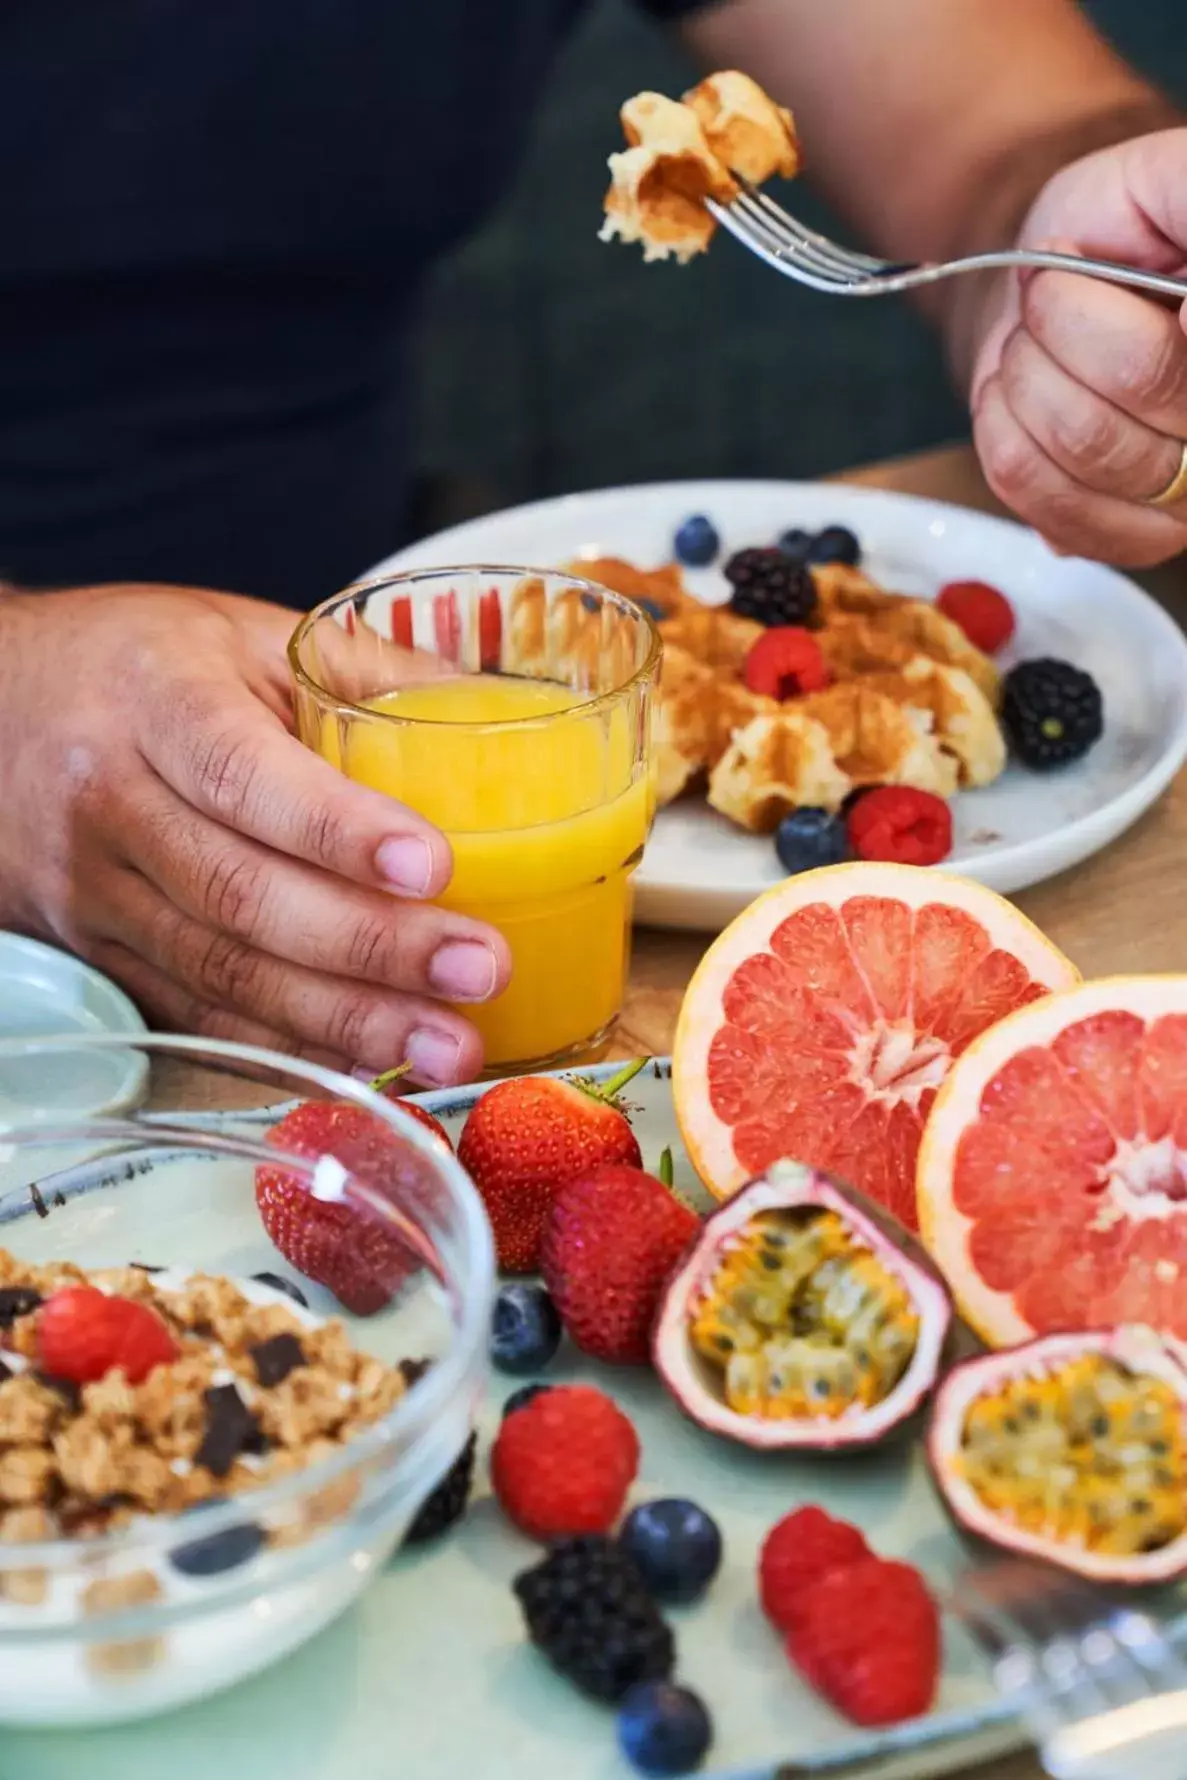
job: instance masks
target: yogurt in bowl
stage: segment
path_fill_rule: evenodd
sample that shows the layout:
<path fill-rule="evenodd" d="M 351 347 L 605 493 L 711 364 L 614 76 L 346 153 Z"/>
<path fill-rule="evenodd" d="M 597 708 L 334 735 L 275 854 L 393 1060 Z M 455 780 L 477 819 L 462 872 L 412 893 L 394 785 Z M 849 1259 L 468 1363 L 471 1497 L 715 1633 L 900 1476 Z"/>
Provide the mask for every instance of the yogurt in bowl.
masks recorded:
<path fill-rule="evenodd" d="M 365 1221 L 393 1205 L 392 1225 L 413 1235 L 417 1262 L 391 1301 L 367 1318 L 343 1317 L 328 1292 L 297 1274 L 265 1237 L 255 1205 L 255 1169 L 280 1153 L 260 1142 L 260 1128 L 186 1131 L 183 1116 L 125 1118 L 71 1133 L 72 1149 L 91 1144 L 91 1159 L 0 1199 L 0 1483 L 0 1724 L 58 1726 L 136 1719 L 212 1693 L 276 1661 L 337 1617 L 365 1587 L 466 1443 L 485 1372 L 484 1332 L 492 1278 L 489 1233 L 467 1179 L 442 1144 L 364 1089 L 329 1076 L 329 1091 L 368 1106 L 387 1129 L 381 1169 L 360 1180 L 339 1168 L 335 1194 Z M 283 1156 L 284 1168 L 311 1190 L 323 1164 Z M 267 1070 L 289 1094 L 302 1066 L 268 1058 Z M 33 1123 L 0 1130 L 0 1140 L 30 1145 Z M 37 1140 L 57 1146 L 63 1133 L 36 1122 Z M 146 1040 L 148 1053 L 187 1041 Z"/>

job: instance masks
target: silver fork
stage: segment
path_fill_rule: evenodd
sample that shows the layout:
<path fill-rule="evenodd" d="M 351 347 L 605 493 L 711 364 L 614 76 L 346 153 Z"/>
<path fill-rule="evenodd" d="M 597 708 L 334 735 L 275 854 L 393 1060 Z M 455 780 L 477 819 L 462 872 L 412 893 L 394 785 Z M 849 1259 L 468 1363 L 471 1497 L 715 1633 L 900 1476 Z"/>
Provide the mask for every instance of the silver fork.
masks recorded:
<path fill-rule="evenodd" d="M 894 263 L 846 248 L 802 224 L 759 189 L 743 182 L 739 196 L 726 206 L 706 198 L 706 207 L 737 240 L 781 273 L 816 290 L 847 296 L 874 296 L 909 291 L 958 274 L 1002 267 L 1036 267 L 1068 271 L 1182 300 L 1187 298 L 1187 281 L 1106 261 L 1053 252 L 1017 250 L 988 252 L 940 263 Z"/>
<path fill-rule="evenodd" d="M 962 1576 L 947 1602 L 990 1658 L 997 1687 L 1034 1735 L 1045 1771 L 1058 1780 L 1184 1780 L 1187 1775 L 1187 1666 L 1152 1615 L 1118 1603 L 1089 1585 L 1032 1564 L 1010 1560 L 976 1568 Z"/>

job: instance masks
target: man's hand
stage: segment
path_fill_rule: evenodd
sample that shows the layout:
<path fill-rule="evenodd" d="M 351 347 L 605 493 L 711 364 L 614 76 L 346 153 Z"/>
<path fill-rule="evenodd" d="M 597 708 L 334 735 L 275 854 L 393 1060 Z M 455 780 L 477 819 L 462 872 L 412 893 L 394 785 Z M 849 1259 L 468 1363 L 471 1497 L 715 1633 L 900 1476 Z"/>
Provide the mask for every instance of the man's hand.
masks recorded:
<path fill-rule="evenodd" d="M 448 881 L 452 864 L 447 841 L 416 814 L 377 792 L 354 785 L 302 747 L 289 731 L 285 647 L 293 615 L 256 602 L 184 589 L 125 586 L 38 595 L 0 594 L 0 925 L 12 925 L 70 947 L 120 981 L 155 1022 L 171 1029 L 255 1043 L 379 1072 L 407 1058 L 417 1082 L 434 1085 L 472 1079 L 482 1061 L 481 1041 L 469 1023 L 436 1000 L 483 1001 L 506 985 L 510 959 L 502 936 L 472 920 L 425 905 Z"/>
<path fill-rule="evenodd" d="M 1069 274 L 1045 271 L 997 279 L 976 324 L 971 396 L 976 443 L 987 478 L 997 495 L 1062 551 L 1134 566 L 1150 566 L 1187 548 L 1187 500 L 1166 511 L 1145 504 L 1169 485 L 1180 467 L 1187 430 L 1187 307 L 1179 310 L 1113 285 Z M 1146 269 L 1181 274 L 1187 266 L 1187 129 L 1174 129 L 1123 143 L 1080 160 L 1057 174 L 1042 191 L 1023 226 L 1019 242 L 1120 260 Z"/>

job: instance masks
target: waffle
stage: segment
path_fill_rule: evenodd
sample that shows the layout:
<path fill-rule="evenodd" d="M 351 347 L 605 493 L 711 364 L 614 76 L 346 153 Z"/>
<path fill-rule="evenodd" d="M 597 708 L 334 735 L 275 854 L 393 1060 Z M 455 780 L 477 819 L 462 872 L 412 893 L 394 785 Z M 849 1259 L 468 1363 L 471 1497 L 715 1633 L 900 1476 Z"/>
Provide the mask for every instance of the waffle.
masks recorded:
<path fill-rule="evenodd" d="M 681 647 L 665 642 L 653 723 L 652 741 L 657 799 L 661 806 L 673 800 L 705 770 L 714 768 L 729 747 L 734 733 L 760 714 L 777 714 L 781 708 L 775 701 L 751 692 L 741 682 L 725 678 Z"/>
<path fill-rule="evenodd" d="M 986 786 L 998 778 L 1006 766 L 1006 744 L 990 702 L 968 673 L 918 654 L 907 661 L 899 673 L 874 673 L 855 683 L 888 696 L 899 705 L 929 714 L 934 735 L 941 750 L 955 761 L 960 785 L 972 788 Z"/>
<path fill-rule="evenodd" d="M 734 70 L 713 74 L 684 95 L 684 104 L 697 115 L 712 152 L 723 165 L 751 184 L 758 185 L 775 175 L 792 179 L 802 164 L 792 113 L 776 105 L 750 77 Z"/>
<path fill-rule="evenodd" d="M 861 572 L 846 565 L 834 564 L 813 569 L 822 626 L 821 646 L 833 677 L 837 679 L 903 668 L 919 654 L 966 674 L 995 709 L 1000 697 L 1000 676 L 993 662 L 970 643 L 959 627 L 930 603 L 882 590 Z"/>
<path fill-rule="evenodd" d="M 649 91 L 638 95 L 623 105 L 620 116 L 628 148 L 609 157 L 611 183 L 604 202 L 605 219 L 599 238 L 642 243 L 645 261 L 675 257 L 681 264 L 707 249 L 717 224 L 703 202 L 708 197 L 727 204 L 738 194 L 737 182 L 712 152 L 696 114 L 685 106 Z"/>
<path fill-rule="evenodd" d="M 763 633 L 764 627 L 723 607 L 714 608 L 691 604 L 674 617 L 662 622 L 659 627 L 665 646 L 681 648 L 721 676 L 740 680 L 749 651 Z"/>
<path fill-rule="evenodd" d="M 675 563 L 650 571 L 640 570 L 625 559 L 610 557 L 575 559 L 566 565 L 566 572 L 606 588 L 645 607 L 658 619 L 670 617 L 688 608 L 704 610 L 685 588 L 680 568 Z"/>
<path fill-rule="evenodd" d="M 802 806 L 838 809 L 851 789 L 850 781 L 836 762 L 827 728 L 793 705 L 754 718 L 734 736 L 724 755 L 710 774 L 707 795 L 711 806 L 740 826 L 756 833 L 771 833 L 790 810 Z"/>

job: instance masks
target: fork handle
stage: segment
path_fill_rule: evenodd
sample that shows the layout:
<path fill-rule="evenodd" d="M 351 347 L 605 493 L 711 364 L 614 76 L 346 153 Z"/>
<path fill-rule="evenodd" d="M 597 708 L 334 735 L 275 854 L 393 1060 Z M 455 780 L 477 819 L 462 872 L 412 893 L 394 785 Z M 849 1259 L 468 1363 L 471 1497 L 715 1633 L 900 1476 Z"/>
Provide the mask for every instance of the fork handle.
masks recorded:
<path fill-rule="evenodd" d="M 1007 267 L 1027 267 L 1066 271 L 1173 298 L 1180 302 L 1187 300 L 1187 281 L 1169 276 L 1123 265 L 1114 262 L 1048 251 L 1019 249 L 994 251 L 964 258 L 946 265 L 924 265 L 919 268 L 938 278 L 948 273 Z"/>

